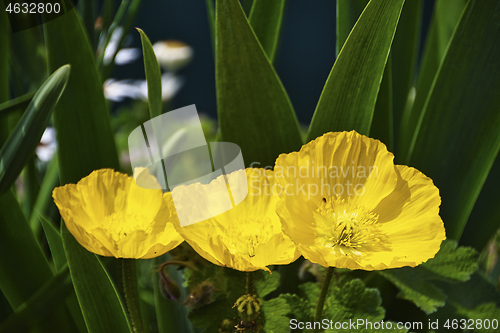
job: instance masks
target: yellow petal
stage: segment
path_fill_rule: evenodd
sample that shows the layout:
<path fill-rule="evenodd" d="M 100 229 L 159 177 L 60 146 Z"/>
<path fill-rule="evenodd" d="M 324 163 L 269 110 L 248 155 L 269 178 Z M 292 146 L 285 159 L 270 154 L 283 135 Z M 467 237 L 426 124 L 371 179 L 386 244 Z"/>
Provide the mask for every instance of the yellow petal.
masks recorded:
<path fill-rule="evenodd" d="M 90 251 L 105 256 L 112 256 L 120 258 L 148 258 L 160 255 L 170 250 L 182 242 L 182 237 L 174 230 L 173 225 L 169 222 L 172 216 L 162 198 L 162 193 L 160 189 L 155 190 L 140 188 L 131 177 L 109 169 L 103 169 L 95 171 L 81 180 L 76 185 L 72 184 L 56 188 L 53 193 L 54 200 L 69 230 L 80 244 Z M 149 182 L 157 181 L 147 172 L 142 177 L 149 178 Z"/>
<path fill-rule="evenodd" d="M 282 233 L 279 219 L 274 210 L 280 197 L 274 194 L 272 190 L 275 184 L 272 171 L 261 169 L 245 169 L 248 188 L 248 195 L 243 201 L 228 211 L 198 223 L 185 226 L 181 226 L 178 221 L 173 221 L 179 232 L 186 240 L 201 256 L 215 264 L 229 267 L 243 271 L 252 271 L 260 269 L 268 270 L 266 266 L 277 264 L 287 264 L 297 259 L 299 255 L 292 241 Z M 210 185 L 192 184 L 200 189 L 199 193 L 210 194 Z M 242 171 L 237 171 L 227 176 L 228 184 L 232 184 Z M 193 198 L 192 206 L 195 210 L 196 203 L 201 204 L 202 197 Z M 179 191 L 189 191 L 188 187 L 179 189 Z"/>

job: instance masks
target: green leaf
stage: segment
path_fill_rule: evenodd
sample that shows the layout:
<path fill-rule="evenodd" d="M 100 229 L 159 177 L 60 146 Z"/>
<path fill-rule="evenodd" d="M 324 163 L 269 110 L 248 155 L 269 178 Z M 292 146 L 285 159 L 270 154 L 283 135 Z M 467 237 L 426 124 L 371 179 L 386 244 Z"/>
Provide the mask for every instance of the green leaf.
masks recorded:
<path fill-rule="evenodd" d="M 287 315 L 291 312 L 291 308 L 286 299 L 281 297 L 282 298 L 275 298 L 267 301 L 263 301 L 262 308 L 262 313 L 264 317 L 264 323 L 263 328 L 266 333 L 278 333 L 283 332 L 285 328 L 289 327 L 290 321 L 289 317 Z"/>
<path fill-rule="evenodd" d="M 213 0 L 206 0 L 207 14 L 210 31 L 211 38 L 213 51 L 215 52 L 215 9 Z"/>
<path fill-rule="evenodd" d="M 6 192 L 15 180 L 39 143 L 44 131 L 48 124 L 53 110 L 63 92 L 69 77 L 70 67 L 66 65 L 54 72 L 40 88 L 35 95 L 21 119 L 11 135 L 0 151 L 0 194 Z"/>
<path fill-rule="evenodd" d="M 37 213 L 44 215 L 46 215 L 48 209 L 51 204 L 54 205 L 52 198 L 52 192 L 59 182 L 59 175 L 57 155 L 56 153 L 48 164 L 46 171 L 39 190 L 38 195 L 34 204 L 33 211 L 29 219 L 29 224 L 34 234 L 38 236 L 40 229 L 41 225 Z"/>
<path fill-rule="evenodd" d="M 261 270 L 253 274 L 257 277 L 255 277 L 255 287 L 257 291 L 257 295 L 262 299 L 269 294 L 277 289 L 280 283 L 280 275 L 276 270 L 271 274 L 267 272 Z"/>
<path fill-rule="evenodd" d="M 450 43 L 448 50 L 434 82 L 409 152 L 409 165 L 413 165 L 433 179 L 441 194 L 443 201 L 440 213 L 444 221 L 448 237 L 459 240 L 470 213 L 500 148 L 500 113 L 498 109 L 500 102 L 500 82 L 497 78 L 500 74 L 500 67 L 496 65 L 496 59 L 500 59 L 500 44 L 496 42 L 500 31 L 500 24 L 497 18 L 500 13 L 500 7 L 497 2 L 471 0 L 468 5 Z M 490 221 L 480 221 L 475 227 L 479 228 Z M 457 188 L 468 189 L 457 192 Z"/>
<path fill-rule="evenodd" d="M 148 89 L 148 98 L 150 115 L 151 119 L 156 117 L 162 114 L 162 91 L 161 72 L 160 67 L 152 46 L 146 34 L 141 29 L 137 28 L 140 33 L 143 51 L 144 64 L 145 70 Z"/>
<path fill-rule="evenodd" d="M 283 14 L 285 6 L 285 0 L 277 0 L 273 1 L 263 0 L 254 0 L 252 6 L 249 17 L 250 24 L 262 47 L 266 53 L 271 63 L 273 62 L 276 54 L 283 17 Z"/>
<path fill-rule="evenodd" d="M 72 292 L 72 286 L 71 277 L 67 266 L 64 266 L 58 273 L 47 282 L 31 297 L 27 301 L 20 305 L 12 315 L 0 325 L 0 333 L 17 332 L 26 331 L 29 326 L 33 326 L 38 322 L 52 313 L 58 304 L 64 303 L 65 298 Z"/>
<path fill-rule="evenodd" d="M 420 34 L 422 23 L 423 1 L 419 0 L 414 0 L 410 1 L 406 1 L 403 7 L 397 29 L 394 38 L 391 49 L 392 82 L 392 86 L 394 129 L 395 144 L 399 144 L 400 130 L 400 126 L 406 105 L 411 105 L 408 101 L 415 81 L 420 42 Z"/>
<path fill-rule="evenodd" d="M 337 0 L 337 16 L 336 37 L 337 35 L 336 44 L 336 54 L 338 55 L 348 37 L 357 21 L 359 17 L 370 0 Z"/>
<path fill-rule="evenodd" d="M 371 125 L 374 110 L 380 84 L 404 0 L 372 0 L 366 7 L 341 50 L 326 82 L 314 114 L 309 131 L 307 142 L 329 131 L 355 130 L 364 135 L 368 135 Z"/>
<path fill-rule="evenodd" d="M 9 65 L 10 59 L 9 60 L 10 52 L 10 37 L 7 13 L 0 5 L 0 111 L 5 103 L 9 98 L 9 73 L 10 69 Z M 7 119 L 4 115 L 3 111 L 0 112 L 0 147 L 4 144 L 8 137 L 9 132 L 9 128 Z"/>
<path fill-rule="evenodd" d="M 95 170 L 105 167 L 119 169 L 118 158 L 106 103 L 103 93 L 102 85 L 95 66 L 93 53 L 76 11 L 74 9 L 57 18 L 44 24 L 45 37 L 48 56 L 49 69 L 56 68 L 65 63 L 71 64 L 71 75 L 66 88 L 66 92 L 61 98 L 55 110 L 53 119 L 58 137 L 58 155 L 60 170 L 61 184 L 75 183 Z"/>
<path fill-rule="evenodd" d="M 430 259 L 425 263 L 413 268 L 407 267 L 382 271 L 378 272 L 400 289 L 399 297 L 410 301 L 414 303 L 428 314 L 434 312 L 440 307 L 444 306 L 446 302 L 447 296 L 440 286 L 435 284 L 436 281 L 442 281 L 450 283 L 456 283 L 469 280 L 471 276 L 478 268 L 476 251 L 471 248 L 463 247 L 458 247 L 456 242 L 447 240 L 442 243 L 440 251 L 436 254 L 435 258 Z"/>
<path fill-rule="evenodd" d="M 401 121 L 400 132 L 400 144 L 397 156 L 402 155 L 401 163 L 406 162 L 407 154 L 425 104 L 432 87 L 434 80 L 445 55 L 448 45 L 455 29 L 459 21 L 467 1 L 465 0 L 437 0 L 434 7 L 433 15 L 420 67 L 414 100 L 405 110 Z M 409 38 L 405 36 L 401 38 Z"/>
<path fill-rule="evenodd" d="M 393 123 L 393 103 L 392 60 L 392 55 L 388 59 L 378 94 L 372 121 L 370 132 L 370 137 L 379 140 L 386 145 L 389 151 L 393 151 L 394 140 Z"/>
<path fill-rule="evenodd" d="M 155 271 L 153 276 L 154 300 L 159 333 L 181 332 L 192 333 L 192 328 L 190 323 L 187 319 L 187 308 L 179 301 L 168 299 L 161 294 L 159 282 L 159 273 Z M 168 266 L 167 269 L 169 276 L 172 280 L 179 287 L 181 294 L 181 299 L 186 299 L 186 290 L 182 286 L 182 281 L 183 279 L 181 271 L 176 269 L 178 267 Z M 165 255 L 155 258 L 154 262 L 156 267 L 167 261 L 172 260 L 168 253 Z"/>
<path fill-rule="evenodd" d="M 0 196 L 0 252 L 9 254 L 0 256 L 0 289 L 12 308 L 17 309 L 49 281 L 53 275 L 48 263 L 38 243 L 31 232 L 25 217 L 12 191 L 9 191 Z M 69 328 L 66 319 L 64 309 L 56 306 L 55 312 L 50 315 L 44 317 L 39 326 L 43 332 L 66 332 Z"/>
<path fill-rule="evenodd" d="M 219 122 L 223 140 L 240 145 L 247 166 L 254 162 L 259 162 L 261 166 L 273 165 L 279 154 L 298 150 L 302 143 L 298 126 L 294 111 L 286 93 L 275 71 L 260 45 L 247 20 L 238 0 L 217 0 L 216 5 L 216 81 Z"/>
<path fill-rule="evenodd" d="M 498 318 L 500 318 L 500 308 L 494 303 L 487 303 L 470 310 L 461 308 L 458 310 L 458 314 L 460 314 L 466 317 L 475 321 L 474 328 L 474 332 L 497 332 L 498 326 Z M 497 319 L 497 324 L 492 326 L 492 320 Z M 484 328 L 486 322 L 489 322 L 488 329 Z M 481 328 L 475 324 L 481 322 Z"/>
<path fill-rule="evenodd" d="M 9 113 L 13 112 L 20 111 L 24 112 L 33 98 L 35 94 L 34 92 L 31 92 L 11 100 L 5 102 L 1 104 L 0 105 L 0 117 L 4 117 L 8 115 Z"/>
<path fill-rule="evenodd" d="M 114 286 L 102 264 L 94 254 L 89 252 L 80 245 L 70 233 L 64 224 L 60 227 L 65 251 L 78 300 L 89 332 L 101 332 L 105 333 L 114 332 L 131 332 L 124 309 L 119 299 L 117 291 Z"/>
<path fill-rule="evenodd" d="M 56 270 L 59 271 L 67 262 L 66 256 L 65 254 L 61 236 L 59 231 L 54 227 L 52 223 L 43 216 L 39 214 L 37 214 L 41 224 L 43 227 L 50 249 Z"/>

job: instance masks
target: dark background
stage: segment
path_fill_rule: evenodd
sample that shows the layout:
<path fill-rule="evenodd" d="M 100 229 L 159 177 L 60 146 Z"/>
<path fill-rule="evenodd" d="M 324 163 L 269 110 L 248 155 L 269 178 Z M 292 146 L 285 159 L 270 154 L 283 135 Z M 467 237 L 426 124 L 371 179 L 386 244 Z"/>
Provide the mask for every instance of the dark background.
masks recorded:
<path fill-rule="evenodd" d="M 304 124 L 309 123 L 325 82 L 335 60 L 336 26 L 336 0 L 288 0 L 283 22 L 280 45 L 275 61 L 275 68 L 290 98 L 300 122 Z M 206 114 L 213 118 L 217 117 L 216 105 L 214 60 L 205 0 L 181 0 L 153 1 L 145 0 L 142 4 L 134 26 L 143 29 L 153 43 L 159 40 L 174 39 L 182 41 L 190 45 L 194 51 L 193 61 L 179 73 L 185 80 L 185 84 L 172 103 L 173 109 L 196 103 L 198 112 Z M 142 58 L 129 65 L 115 67 L 111 77 L 119 79 L 145 79 Z M 424 40 L 430 20 L 434 0 L 424 0 L 424 10 L 421 39 Z M 140 47 L 139 33 L 134 32 L 129 36 L 127 47 Z"/>

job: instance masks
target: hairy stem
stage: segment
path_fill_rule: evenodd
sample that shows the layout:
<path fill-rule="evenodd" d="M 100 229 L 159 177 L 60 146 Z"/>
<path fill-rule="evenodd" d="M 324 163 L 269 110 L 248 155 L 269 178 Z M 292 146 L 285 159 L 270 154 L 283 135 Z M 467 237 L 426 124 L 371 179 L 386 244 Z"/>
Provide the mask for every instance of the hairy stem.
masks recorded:
<path fill-rule="evenodd" d="M 334 267 L 328 267 L 327 270 L 323 285 L 319 298 L 316 311 L 315 320 L 316 321 L 321 321 L 323 310 L 324 305 L 328 291 L 334 272 Z"/>
<path fill-rule="evenodd" d="M 134 333 L 144 333 L 140 308 L 140 300 L 138 290 L 138 285 L 135 259 L 121 259 L 122 269 L 122 280 L 127 311 L 131 327 Z"/>

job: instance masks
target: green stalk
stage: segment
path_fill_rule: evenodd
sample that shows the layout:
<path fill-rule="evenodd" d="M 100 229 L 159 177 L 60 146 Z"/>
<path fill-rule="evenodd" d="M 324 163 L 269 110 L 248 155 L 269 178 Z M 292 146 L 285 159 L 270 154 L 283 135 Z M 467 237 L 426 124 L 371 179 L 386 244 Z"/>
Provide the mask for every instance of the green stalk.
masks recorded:
<path fill-rule="evenodd" d="M 135 259 L 121 259 L 122 269 L 122 278 L 124 293 L 125 300 L 130 324 L 134 333 L 143 333 L 144 331 L 142 322 L 142 318 L 140 308 L 140 299 L 138 289 L 138 285 Z"/>
<path fill-rule="evenodd" d="M 334 271 L 334 267 L 328 267 L 326 275 L 322 289 L 319 298 L 316 311 L 315 320 L 316 321 L 321 321 L 323 310 L 324 305 L 328 291 L 333 275 Z"/>

